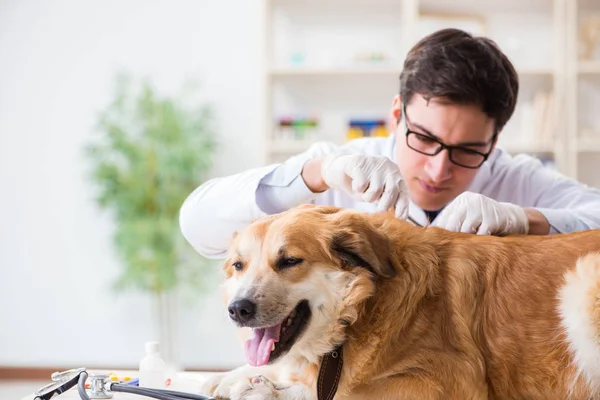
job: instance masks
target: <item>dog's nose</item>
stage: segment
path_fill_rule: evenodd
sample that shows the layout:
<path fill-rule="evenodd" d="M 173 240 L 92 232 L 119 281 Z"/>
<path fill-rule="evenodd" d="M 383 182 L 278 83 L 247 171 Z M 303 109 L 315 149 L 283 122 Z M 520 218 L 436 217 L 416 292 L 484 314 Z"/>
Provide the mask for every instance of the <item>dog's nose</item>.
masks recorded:
<path fill-rule="evenodd" d="M 255 316 L 256 312 L 256 305 L 252 302 L 246 299 L 237 300 L 230 304 L 228 308 L 229 315 L 231 319 L 239 323 L 246 323 L 251 320 Z"/>

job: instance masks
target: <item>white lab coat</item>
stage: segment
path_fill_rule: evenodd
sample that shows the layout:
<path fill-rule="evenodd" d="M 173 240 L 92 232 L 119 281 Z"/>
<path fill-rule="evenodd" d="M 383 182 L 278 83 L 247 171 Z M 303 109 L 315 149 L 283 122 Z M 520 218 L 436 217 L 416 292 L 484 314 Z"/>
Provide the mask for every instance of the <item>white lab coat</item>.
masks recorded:
<path fill-rule="evenodd" d="M 305 152 L 290 158 L 286 162 L 249 170 L 238 174 L 209 180 L 191 193 L 182 206 L 180 214 L 180 225 L 183 235 L 198 252 L 209 258 L 223 258 L 233 233 L 243 228 L 257 218 L 276 213 L 301 204 L 310 203 L 350 208 L 369 213 L 375 211 L 375 204 L 356 201 L 341 191 L 331 189 L 318 194 L 312 193 L 306 186 L 300 175 L 304 163 L 309 159 L 336 151 L 375 156 L 385 155 L 395 162 L 395 135 L 387 138 L 372 138 L 356 139 L 341 147 L 325 142 L 316 143 Z M 504 202 L 508 202 L 525 207 L 534 207 L 546 217 L 551 226 L 551 233 L 561 233 L 600 228 L 600 191 L 582 184 L 542 165 L 540 161 L 527 155 L 511 156 L 497 147 L 479 170 L 468 190 Z M 411 202 L 408 214 L 419 224 L 424 225 L 428 222 L 425 213 Z"/>

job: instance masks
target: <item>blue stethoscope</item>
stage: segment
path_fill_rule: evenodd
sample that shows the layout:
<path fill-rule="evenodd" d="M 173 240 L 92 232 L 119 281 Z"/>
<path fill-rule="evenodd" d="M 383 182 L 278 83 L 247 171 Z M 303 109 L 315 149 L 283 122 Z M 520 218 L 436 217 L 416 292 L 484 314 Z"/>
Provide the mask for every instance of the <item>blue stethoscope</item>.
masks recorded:
<path fill-rule="evenodd" d="M 154 389 L 139 387 L 131 384 L 111 382 L 108 374 L 98 374 L 88 373 L 85 368 L 78 368 L 60 372 L 56 372 L 51 375 L 52 383 L 40 388 L 35 394 L 34 400 L 49 400 L 54 398 L 76 386 L 82 400 L 105 399 L 109 399 L 113 397 L 113 392 L 120 392 L 133 394 L 163 400 L 214 400 L 213 398 L 201 395 L 161 389 Z M 87 391 L 85 387 L 88 376 L 90 379 L 90 387 Z"/>

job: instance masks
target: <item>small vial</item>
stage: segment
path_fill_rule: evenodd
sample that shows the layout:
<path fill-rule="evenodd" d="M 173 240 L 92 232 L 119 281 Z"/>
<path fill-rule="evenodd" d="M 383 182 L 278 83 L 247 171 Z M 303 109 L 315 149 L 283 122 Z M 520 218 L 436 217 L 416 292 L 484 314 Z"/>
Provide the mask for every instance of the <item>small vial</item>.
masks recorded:
<path fill-rule="evenodd" d="M 159 342 L 148 342 L 145 344 L 146 356 L 141 361 L 139 367 L 139 386 L 148 388 L 165 389 L 166 373 L 167 369 L 165 363 L 160 356 L 160 347 Z"/>

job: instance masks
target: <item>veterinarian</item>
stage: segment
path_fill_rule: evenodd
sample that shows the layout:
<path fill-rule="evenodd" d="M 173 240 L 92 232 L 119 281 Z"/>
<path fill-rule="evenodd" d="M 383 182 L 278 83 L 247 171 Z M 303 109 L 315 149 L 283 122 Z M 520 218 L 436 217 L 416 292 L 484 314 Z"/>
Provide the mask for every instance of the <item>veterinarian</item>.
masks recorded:
<path fill-rule="evenodd" d="M 280 212 L 304 203 L 324 204 L 350 208 L 370 213 L 395 208 L 396 215 L 422 226 L 429 224 L 451 230 L 481 234 L 504 235 L 513 233 L 545 235 L 600 228 L 600 192 L 543 166 L 539 160 L 526 155 L 512 156 L 496 147 L 498 137 L 514 112 L 519 86 L 517 73 L 509 60 L 492 40 L 454 29 L 445 29 L 421 39 L 409 52 L 400 75 L 400 93 L 391 101 L 390 122 L 395 134 L 387 138 L 365 138 L 353 140 L 342 146 L 322 142 L 278 165 L 271 165 L 208 181 L 192 192 L 181 207 L 180 222 L 182 233 L 197 251 L 208 257 L 221 258 L 225 253 L 232 234 L 259 217 Z"/>

